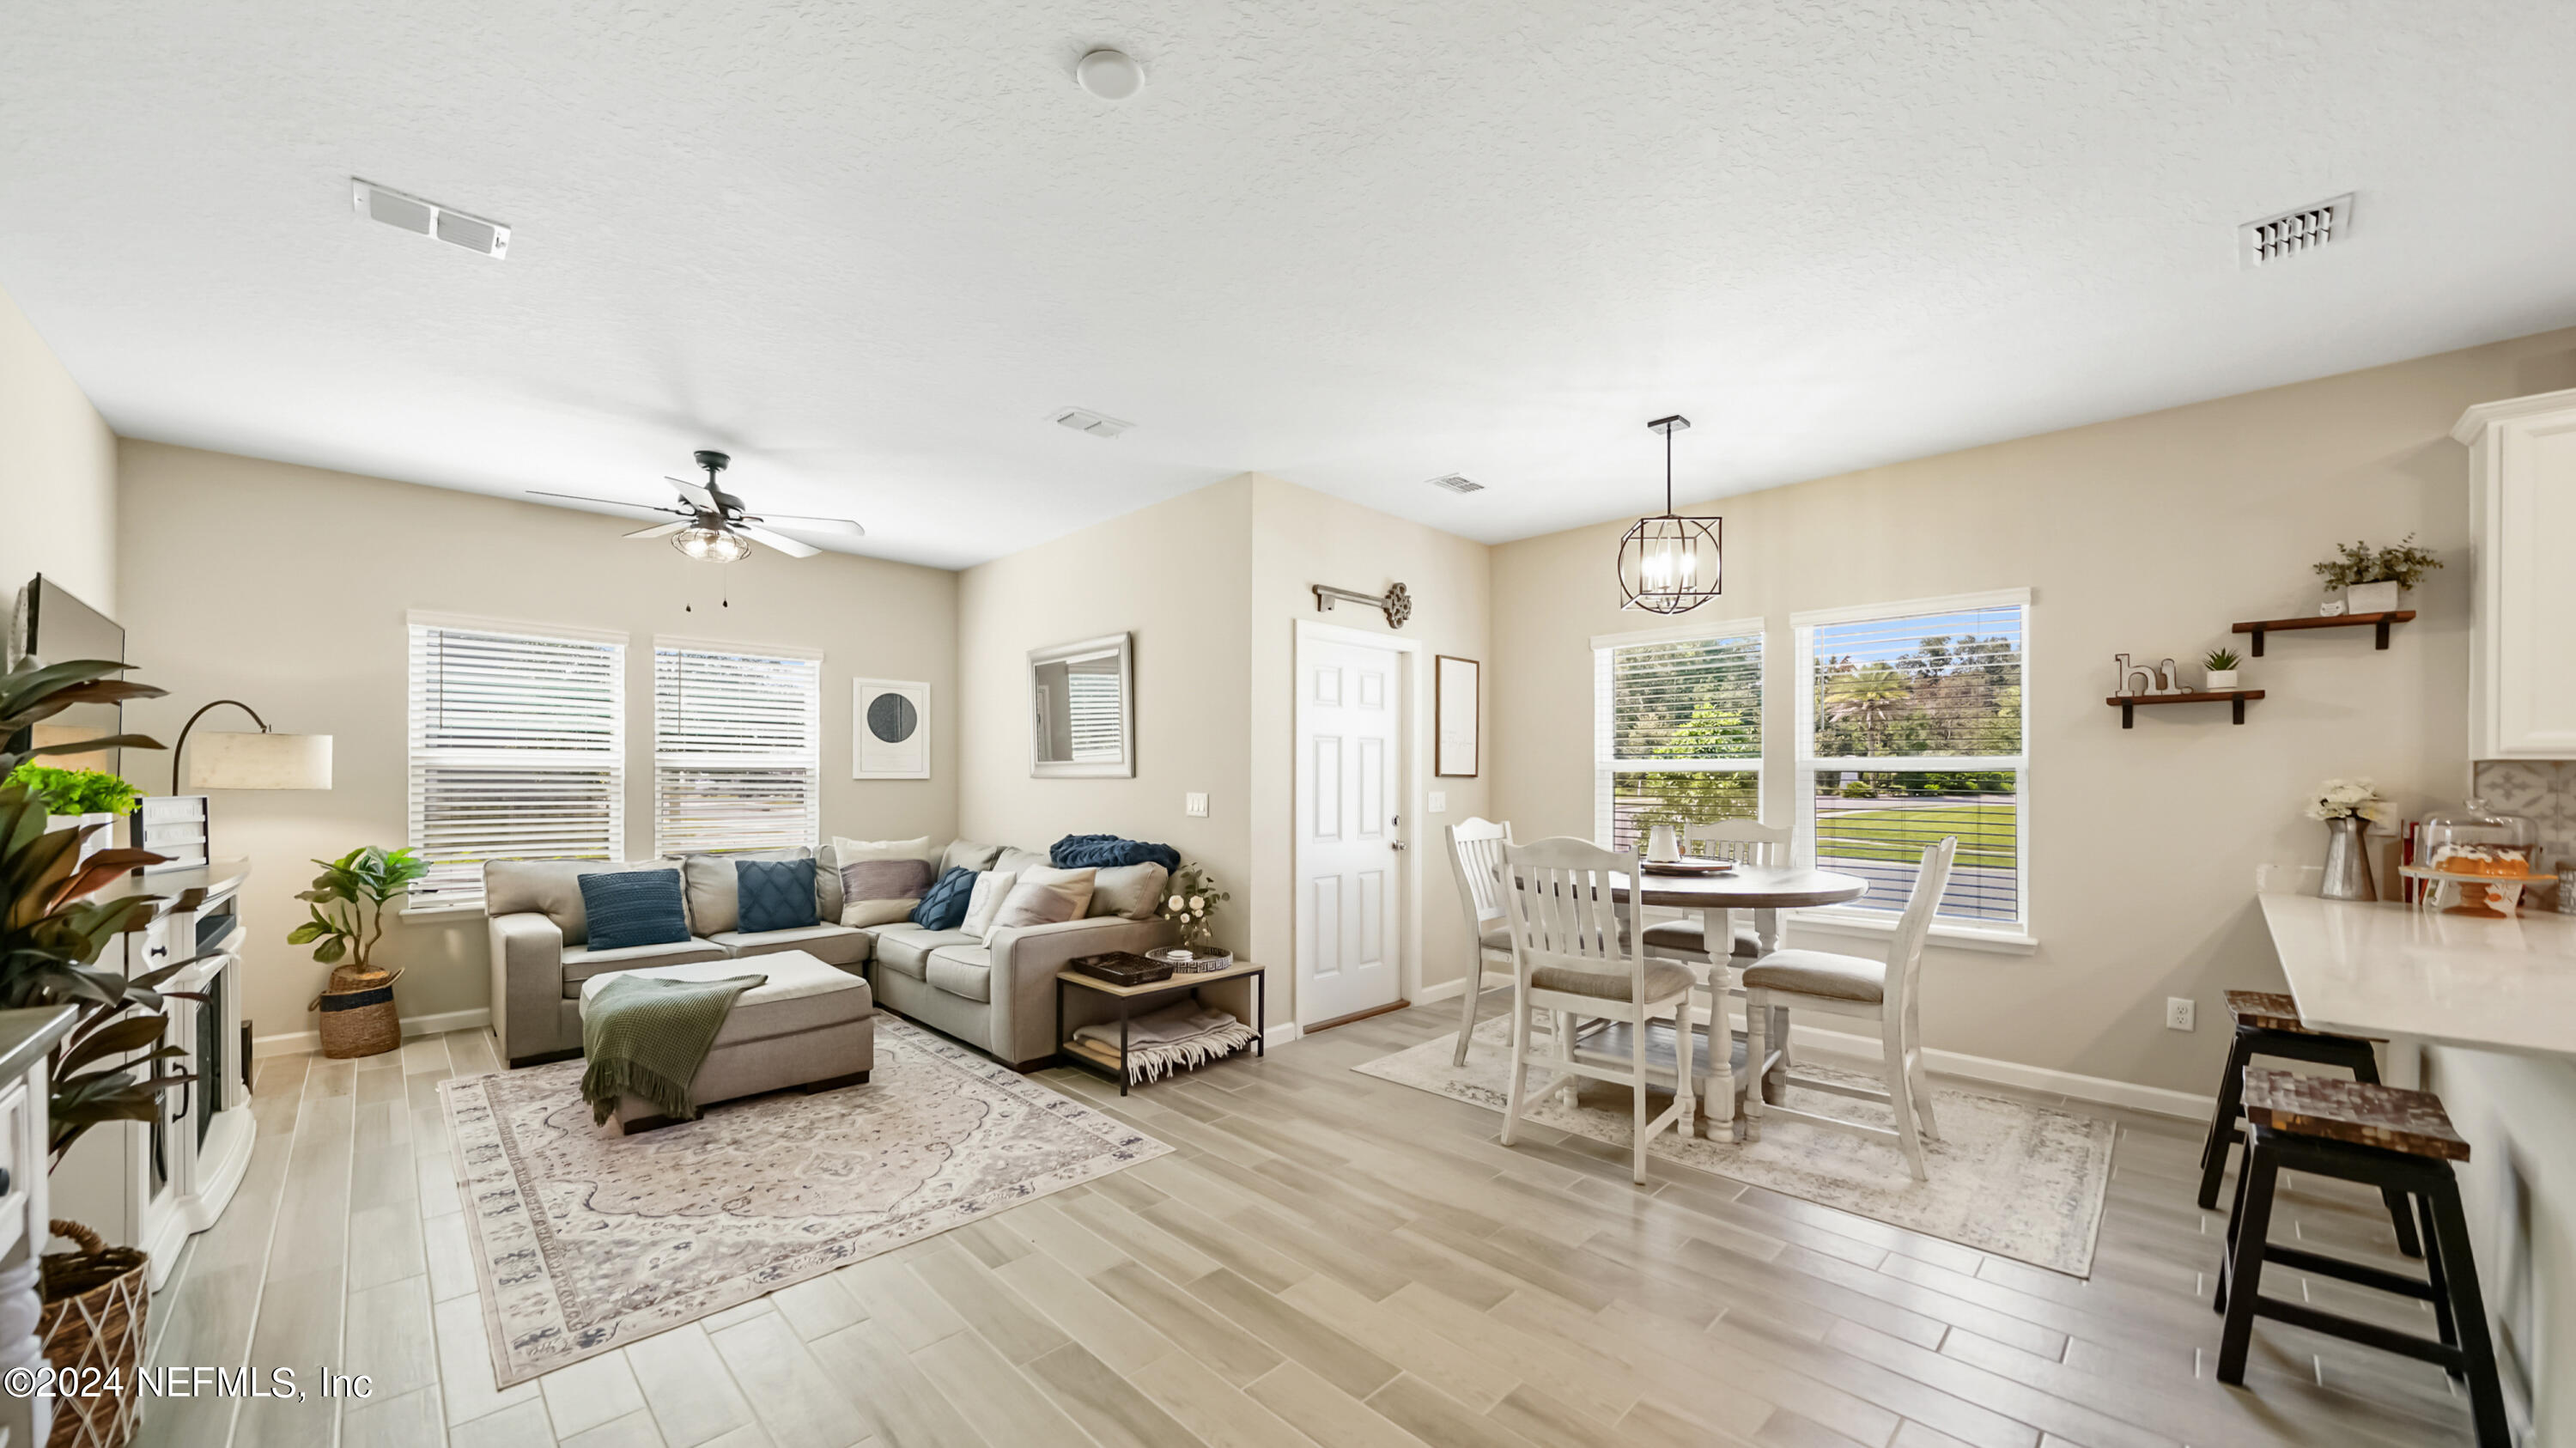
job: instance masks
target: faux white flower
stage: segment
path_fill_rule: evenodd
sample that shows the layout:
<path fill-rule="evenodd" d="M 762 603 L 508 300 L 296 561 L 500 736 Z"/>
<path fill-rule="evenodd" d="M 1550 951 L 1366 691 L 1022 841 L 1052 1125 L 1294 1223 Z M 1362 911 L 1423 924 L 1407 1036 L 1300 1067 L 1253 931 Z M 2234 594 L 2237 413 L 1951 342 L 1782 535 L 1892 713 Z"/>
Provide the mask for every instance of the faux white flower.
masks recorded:
<path fill-rule="evenodd" d="M 1204 912 L 1205 902 L 1203 896 L 1189 896 L 1188 907 L 1195 912 Z"/>
<path fill-rule="evenodd" d="M 1204 907 L 1193 907 L 1192 914 L 1194 918 L 1203 918 L 1206 913 Z"/>
<path fill-rule="evenodd" d="M 2368 779 L 2338 779 L 2326 781 L 2304 810 L 2309 818 L 2325 821 L 2356 817 L 2375 822 L 2385 815 L 2385 801 L 2377 794 L 2374 782 Z"/>
<path fill-rule="evenodd" d="M 1169 908 L 1176 911 L 1186 908 L 1186 902 L 1182 896 L 1173 895 L 1167 903 Z"/>

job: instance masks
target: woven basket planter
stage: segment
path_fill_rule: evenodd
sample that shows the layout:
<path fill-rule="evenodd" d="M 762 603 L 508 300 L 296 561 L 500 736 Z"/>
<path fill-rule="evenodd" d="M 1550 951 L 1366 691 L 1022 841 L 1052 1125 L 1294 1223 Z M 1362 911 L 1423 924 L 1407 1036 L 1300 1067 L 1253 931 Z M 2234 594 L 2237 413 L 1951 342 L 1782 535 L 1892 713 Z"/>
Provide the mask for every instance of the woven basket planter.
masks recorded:
<path fill-rule="evenodd" d="M 62 1374 L 84 1383 L 117 1384 L 118 1393 L 56 1397 L 48 1448 L 123 1448 L 131 1441 L 136 1423 L 149 1296 L 145 1284 L 146 1254 L 136 1248 L 108 1247 L 97 1233 L 76 1222 L 57 1218 L 49 1224 L 52 1233 L 79 1243 L 79 1251 L 45 1254 L 40 1260 L 43 1303 L 39 1329 L 45 1359 Z"/>
<path fill-rule="evenodd" d="M 389 972 L 346 965 L 333 968 L 327 989 L 307 1008 L 320 1012 L 319 1034 L 324 1056 L 334 1059 L 372 1056 L 400 1048 L 401 1028 L 392 988 L 402 971 Z"/>

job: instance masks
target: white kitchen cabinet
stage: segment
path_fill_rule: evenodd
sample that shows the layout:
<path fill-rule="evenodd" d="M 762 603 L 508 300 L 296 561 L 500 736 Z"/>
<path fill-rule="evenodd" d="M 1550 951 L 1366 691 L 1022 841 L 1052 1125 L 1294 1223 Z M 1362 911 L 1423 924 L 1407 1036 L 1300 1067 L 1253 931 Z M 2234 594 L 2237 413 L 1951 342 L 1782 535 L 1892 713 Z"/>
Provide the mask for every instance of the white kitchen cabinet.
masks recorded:
<path fill-rule="evenodd" d="M 2466 410 L 2452 432 L 2471 451 L 2472 605 L 2470 752 L 2473 759 L 2576 759 L 2576 389 L 2479 404 Z"/>

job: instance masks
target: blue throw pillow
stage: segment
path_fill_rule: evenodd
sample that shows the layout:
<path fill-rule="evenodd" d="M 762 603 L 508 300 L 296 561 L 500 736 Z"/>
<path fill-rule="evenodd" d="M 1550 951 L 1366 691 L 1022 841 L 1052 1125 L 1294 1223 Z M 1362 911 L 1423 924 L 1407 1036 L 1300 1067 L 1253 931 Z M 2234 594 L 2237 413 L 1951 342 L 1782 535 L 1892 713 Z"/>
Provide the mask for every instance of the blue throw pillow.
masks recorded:
<path fill-rule="evenodd" d="M 593 951 L 689 941 L 681 877 L 677 870 L 640 870 L 583 874 L 577 877 L 588 921 L 587 947 Z"/>
<path fill-rule="evenodd" d="M 949 870 L 927 890 L 911 915 L 913 923 L 934 930 L 954 930 L 962 924 L 969 906 L 977 872 L 961 867 Z"/>
<path fill-rule="evenodd" d="M 774 861 L 735 861 L 738 899 L 738 931 L 745 934 L 814 926 L 818 920 L 812 858 Z"/>

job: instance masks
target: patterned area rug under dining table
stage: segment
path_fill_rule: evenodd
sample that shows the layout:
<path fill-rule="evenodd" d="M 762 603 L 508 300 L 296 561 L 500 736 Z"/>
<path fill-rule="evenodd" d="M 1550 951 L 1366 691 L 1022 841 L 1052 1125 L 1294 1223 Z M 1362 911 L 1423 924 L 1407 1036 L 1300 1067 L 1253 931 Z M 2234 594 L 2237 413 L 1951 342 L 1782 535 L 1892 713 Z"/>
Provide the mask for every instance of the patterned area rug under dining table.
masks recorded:
<path fill-rule="evenodd" d="M 581 1060 L 442 1082 L 497 1383 L 504 1388 L 963 1223 L 1165 1154 L 1173 1148 L 1041 1084 L 881 1011 L 871 1082 L 821 1094 L 779 1093 L 711 1107 L 701 1119 L 623 1138 L 594 1123 L 580 1094 Z"/>
<path fill-rule="evenodd" d="M 2108 1188 L 2116 1130 L 2108 1121 L 2052 1107 L 1935 1084 L 1932 1095 L 1943 1140 L 1925 1143 L 1930 1181 L 1914 1183 L 1896 1147 L 1786 1119 L 1766 1122 L 1761 1142 L 1734 1143 L 1723 1126 L 1711 1124 L 1708 1138 L 1684 1138 L 1667 1129 L 1648 1145 L 1651 1156 L 2070 1275 L 2089 1276 Z M 1467 1065 L 1451 1065 L 1455 1035 L 1445 1034 L 1352 1069 L 1501 1113 L 1507 1102 L 1509 1018 L 1501 1015 L 1478 1025 Z M 1528 1121 L 1628 1149 L 1634 1131 L 1627 1088 L 1587 1081 L 1573 1108 L 1552 1096 L 1524 1111 Z M 1792 1087 L 1783 1104 L 1885 1126 L 1893 1123 L 1887 1106 Z M 1803 1058 L 1796 1074 L 1875 1088 L 1876 1078 Z M 1649 1031 L 1649 1057 L 1672 1069 L 1671 1027 L 1668 1021 Z M 1739 1039 L 1733 1046 L 1740 1071 L 1744 1047 Z M 1614 1050 L 1627 1050 L 1622 1026 Z"/>

